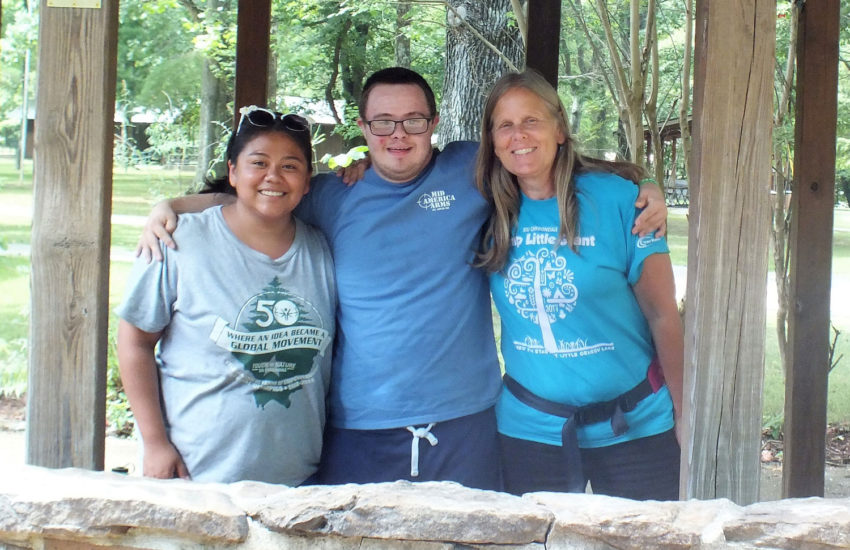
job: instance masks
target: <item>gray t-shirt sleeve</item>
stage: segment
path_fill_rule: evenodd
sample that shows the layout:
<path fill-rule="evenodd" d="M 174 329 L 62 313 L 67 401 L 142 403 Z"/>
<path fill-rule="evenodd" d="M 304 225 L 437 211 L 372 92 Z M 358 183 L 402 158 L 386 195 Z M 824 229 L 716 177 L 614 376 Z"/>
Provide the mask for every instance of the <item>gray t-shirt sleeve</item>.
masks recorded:
<path fill-rule="evenodd" d="M 143 258 L 137 258 L 128 277 L 123 303 L 115 310 L 118 316 L 141 330 L 152 333 L 161 331 L 171 322 L 172 308 L 177 296 L 176 287 L 176 265 L 167 247 L 162 246 L 163 262 L 153 261 L 149 263 Z"/>

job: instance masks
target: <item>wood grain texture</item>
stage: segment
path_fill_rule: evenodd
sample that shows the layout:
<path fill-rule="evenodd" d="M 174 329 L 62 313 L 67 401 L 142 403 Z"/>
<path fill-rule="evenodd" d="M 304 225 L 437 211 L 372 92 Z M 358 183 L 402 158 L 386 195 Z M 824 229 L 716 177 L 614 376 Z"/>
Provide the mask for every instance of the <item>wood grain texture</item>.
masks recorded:
<path fill-rule="evenodd" d="M 775 3 L 755 0 L 717 0 L 697 3 L 694 102 L 694 141 L 690 175 L 689 247 L 685 342 L 685 414 L 686 440 L 683 446 L 682 495 L 689 498 L 727 498 L 744 505 L 758 499 L 759 455 L 763 378 L 772 113 Z"/>
<path fill-rule="evenodd" d="M 26 459 L 31 465 L 102 469 L 105 422 L 105 385 L 108 319 L 108 289 L 112 168 L 112 153 L 118 13 L 117 2 L 104 2 L 101 9 L 51 8 L 43 0 L 40 7 L 39 44 L 39 75 L 35 146 L 31 289 L 32 293 Z"/>
<path fill-rule="evenodd" d="M 794 176 L 792 201 L 791 256 L 791 303 L 795 305 L 789 310 L 789 327 L 790 361 L 786 378 L 785 423 L 785 440 L 783 466 L 783 497 L 824 496 L 825 443 L 828 376 L 829 367 L 830 301 L 836 142 L 839 11 L 839 0 L 820 0 L 806 3 L 800 14 L 797 50 L 797 77 Z"/>
<path fill-rule="evenodd" d="M 237 31 L 234 128 L 236 128 L 240 117 L 239 109 L 244 106 L 251 105 L 267 106 L 267 95 L 269 75 L 271 0 L 239 0 L 237 22 Z"/>

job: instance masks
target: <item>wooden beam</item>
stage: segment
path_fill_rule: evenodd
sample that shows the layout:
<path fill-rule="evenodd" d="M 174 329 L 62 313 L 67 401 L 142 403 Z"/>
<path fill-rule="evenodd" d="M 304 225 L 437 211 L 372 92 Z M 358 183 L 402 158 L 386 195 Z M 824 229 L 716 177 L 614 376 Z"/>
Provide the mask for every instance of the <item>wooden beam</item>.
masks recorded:
<path fill-rule="evenodd" d="M 254 104 L 267 107 L 267 94 L 269 75 L 271 0 L 238 0 L 236 61 L 234 129 L 239 121 L 239 109 L 243 106 Z"/>
<path fill-rule="evenodd" d="M 789 327 L 790 361 L 786 378 L 786 394 L 783 471 L 783 497 L 824 496 L 825 445 L 830 325 L 830 301 L 836 144 L 839 8 L 839 0 L 823 0 L 804 4 L 800 14 L 797 48 L 797 77 L 794 173 L 790 245 L 791 255 L 791 304 Z"/>
<path fill-rule="evenodd" d="M 560 23 L 561 19 L 561 2 L 549 0 L 528 0 L 528 42 L 526 46 L 526 66 L 538 70 L 557 90 L 558 82 L 559 50 Z"/>
<path fill-rule="evenodd" d="M 741 505 L 757 501 L 758 493 L 764 351 L 772 121 L 772 106 L 775 27 L 775 3 L 752 0 L 698 0 L 696 17 L 693 148 L 690 169 L 689 243 L 685 343 L 685 407 L 681 496 L 688 498 L 728 498 Z"/>
<path fill-rule="evenodd" d="M 108 310 L 108 291 L 113 138 L 118 20 L 118 3 L 105 1 L 100 8 L 56 8 L 42 0 L 40 7 L 39 40 L 39 71 L 35 147 L 31 277 L 32 299 L 27 416 L 27 463 L 49 467 L 103 468 Z"/>

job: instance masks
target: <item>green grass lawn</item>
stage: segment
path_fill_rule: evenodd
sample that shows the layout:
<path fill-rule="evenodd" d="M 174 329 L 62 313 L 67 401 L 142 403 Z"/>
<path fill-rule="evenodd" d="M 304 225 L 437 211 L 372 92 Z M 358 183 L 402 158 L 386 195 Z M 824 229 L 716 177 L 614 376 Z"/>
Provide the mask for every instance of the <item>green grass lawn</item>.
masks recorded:
<path fill-rule="evenodd" d="M 841 333 L 836 345 L 835 358 L 844 355 L 830 375 L 830 381 L 828 393 L 828 418 L 833 422 L 850 422 L 850 308 L 834 307 L 831 312 L 832 323 Z M 770 307 L 767 319 L 765 343 L 765 354 L 764 405 L 763 416 L 766 422 L 782 416 L 784 405 L 784 375 L 779 353 L 775 312 Z M 850 277 L 850 209 L 839 208 L 834 211 L 833 257 L 833 277 Z M 668 243 L 674 265 L 687 265 L 687 245 L 688 225 L 685 211 L 677 209 L 668 215 Z M 772 254 L 768 261 L 769 272 L 773 272 Z M 768 301 L 775 300 L 775 296 L 768 296 Z"/>
<path fill-rule="evenodd" d="M 24 391 L 26 381 L 26 340 L 28 333 L 29 283 L 29 260 L 21 257 L 0 256 L 0 380 L 0 392 Z M 192 173 L 168 171 L 153 168 L 144 170 L 116 168 L 114 183 L 112 241 L 113 250 L 133 250 L 140 231 L 139 222 L 154 203 L 162 198 L 183 194 L 190 186 Z M 0 159 L 0 244 L 30 243 L 30 217 L 32 208 L 31 169 L 28 165 L 24 180 L 20 182 L 12 161 Z M 831 422 L 850 422 L 850 308 L 832 312 L 833 322 L 842 332 L 837 354 L 845 357 L 830 376 L 828 415 Z M 784 383 L 777 345 L 774 314 L 768 313 L 766 332 L 766 354 L 764 400 L 764 419 L 770 422 L 783 412 Z M 850 210 L 838 208 L 835 212 L 834 260 L 833 269 L 834 276 L 850 277 Z M 687 265 L 687 221 L 684 211 L 674 211 L 669 216 L 668 240 L 674 265 Z M 127 261 L 112 261 L 110 273 L 110 312 L 121 299 L 126 278 L 131 264 Z M 111 313 L 109 365 L 114 369 L 115 361 L 114 351 L 115 317 Z"/>

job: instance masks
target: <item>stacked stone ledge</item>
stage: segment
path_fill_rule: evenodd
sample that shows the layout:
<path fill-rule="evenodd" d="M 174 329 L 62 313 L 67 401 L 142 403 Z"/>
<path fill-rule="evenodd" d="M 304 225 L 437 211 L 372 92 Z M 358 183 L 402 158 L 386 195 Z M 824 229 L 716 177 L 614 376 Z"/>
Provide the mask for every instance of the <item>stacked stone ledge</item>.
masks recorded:
<path fill-rule="evenodd" d="M 850 548 L 850 499 L 795 499 L 738 506 L 726 500 L 674 502 L 638 502 L 602 496 L 576 494 L 536 493 L 518 497 L 500 493 L 468 489 L 453 483 L 397 483 L 290 488 L 248 481 L 229 485 L 193 483 L 180 480 L 161 481 L 74 469 L 54 470 L 26 466 L 4 472 L 0 479 L 0 548 L 75 549 L 111 547 L 130 548 L 314 549 L 435 550 L 464 548 L 487 549 L 556 549 L 737 548 Z"/>

